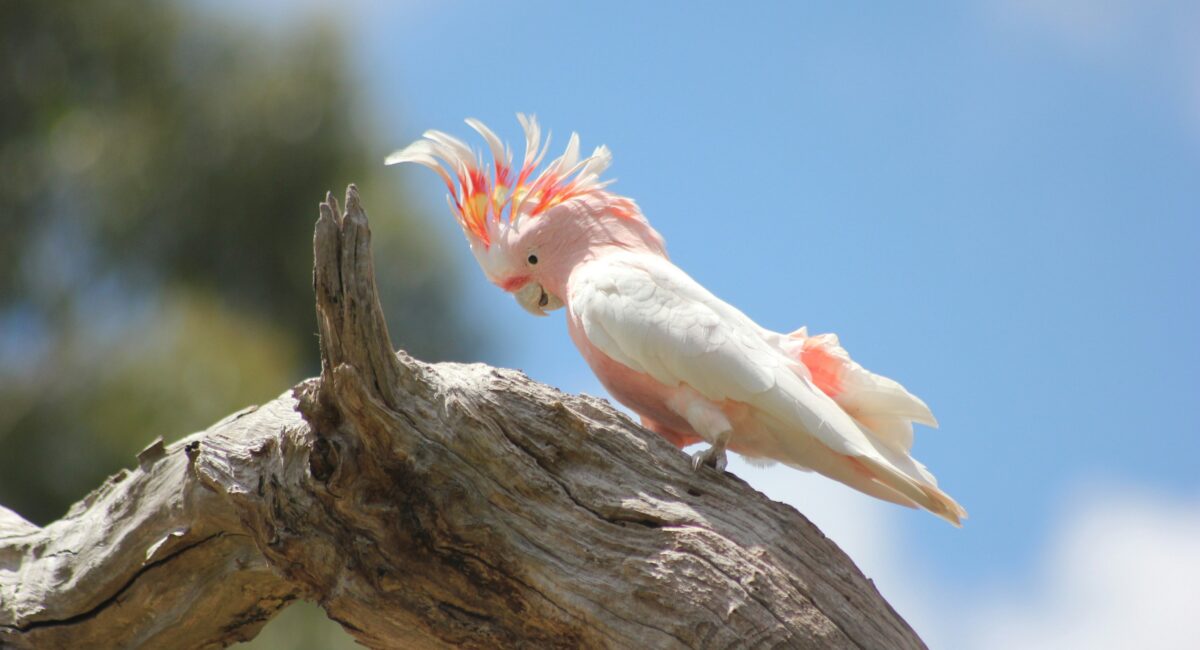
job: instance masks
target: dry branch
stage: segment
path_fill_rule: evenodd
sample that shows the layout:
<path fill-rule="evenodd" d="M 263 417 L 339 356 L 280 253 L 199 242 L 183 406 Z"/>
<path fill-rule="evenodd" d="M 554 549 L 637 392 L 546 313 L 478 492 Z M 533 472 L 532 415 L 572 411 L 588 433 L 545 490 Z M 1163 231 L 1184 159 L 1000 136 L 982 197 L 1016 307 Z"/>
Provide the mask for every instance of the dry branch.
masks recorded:
<path fill-rule="evenodd" d="M 20 648 L 95 647 L 218 647 L 251 637 L 277 612 L 297 597 L 316 600 L 359 641 L 372 648 L 463 647 L 714 648 L 718 647 L 921 648 L 921 641 L 841 551 L 795 510 L 766 498 L 732 475 L 692 471 L 687 457 L 596 398 L 563 394 L 515 372 L 480 365 L 426 364 L 392 351 L 374 282 L 366 216 L 351 186 L 344 215 L 330 196 L 316 225 L 314 283 L 321 340 L 322 374 L 268 404 L 237 413 L 172 445 L 153 444 L 140 454 L 138 468 L 117 474 L 58 521 L 41 529 L 0 507 L 0 646 Z"/>

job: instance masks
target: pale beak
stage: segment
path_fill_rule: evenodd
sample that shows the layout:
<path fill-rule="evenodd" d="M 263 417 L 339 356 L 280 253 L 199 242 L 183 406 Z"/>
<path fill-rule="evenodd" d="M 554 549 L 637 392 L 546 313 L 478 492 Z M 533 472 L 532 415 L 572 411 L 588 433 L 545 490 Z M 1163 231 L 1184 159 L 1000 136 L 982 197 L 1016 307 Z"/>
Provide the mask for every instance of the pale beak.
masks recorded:
<path fill-rule="evenodd" d="M 518 303 L 527 311 L 537 316 L 545 316 L 547 312 L 563 307 L 563 303 L 558 297 L 545 291 L 541 285 L 531 281 L 515 292 L 514 296 Z"/>

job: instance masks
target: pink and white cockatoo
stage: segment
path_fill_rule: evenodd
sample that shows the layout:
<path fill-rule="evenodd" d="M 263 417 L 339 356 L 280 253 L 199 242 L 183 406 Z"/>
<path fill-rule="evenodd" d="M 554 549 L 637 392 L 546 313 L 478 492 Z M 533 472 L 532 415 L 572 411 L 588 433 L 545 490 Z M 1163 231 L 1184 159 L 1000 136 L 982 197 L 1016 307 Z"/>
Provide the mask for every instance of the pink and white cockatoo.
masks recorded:
<path fill-rule="evenodd" d="M 694 456 L 694 464 L 724 469 L 726 448 L 752 460 L 781 462 L 799 469 L 812 470 L 878 498 L 909 507 L 920 506 L 958 526 L 966 511 L 938 487 L 934 476 L 910 456 L 914 423 L 937 426 L 929 408 L 895 381 L 868 371 L 851 359 L 834 334 L 809 336 L 804 328 L 788 334 L 769 331 L 704 288 L 669 260 L 663 241 L 631 199 L 610 192 L 600 176 L 612 160 L 604 145 L 581 158 L 578 135 L 572 133 L 564 154 L 537 171 L 550 143 L 541 146 L 541 130 L 535 118 L 517 115 L 527 138 L 522 166 L 513 168 L 511 151 L 488 127 L 474 118 L 465 121 L 487 141 L 492 165 L 460 140 L 439 131 L 427 131 L 422 139 L 388 156 L 386 164 L 417 163 L 437 171 L 449 190 L 448 203 L 486 277 L 535 316 L 565 306 L 569 335 L 610 395 L 639 415 L 643 424 L 680 448 L 702 440 L 711 446 Z"/>

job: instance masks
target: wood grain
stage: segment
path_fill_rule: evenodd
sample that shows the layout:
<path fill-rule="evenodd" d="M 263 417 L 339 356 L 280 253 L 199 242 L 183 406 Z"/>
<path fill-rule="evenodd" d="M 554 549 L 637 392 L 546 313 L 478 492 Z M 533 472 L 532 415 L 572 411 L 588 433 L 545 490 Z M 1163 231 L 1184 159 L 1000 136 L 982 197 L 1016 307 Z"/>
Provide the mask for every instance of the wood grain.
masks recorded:
<path fill-rule="evenodd" d="M 771 501 L 731 474 L 692 470 L 687 456 L 594 397 L 564 394 L 515 372 L 476 364 L 425 364 L 392 349 L 376 291 L 366 214 L 352 185 L 343 212 L 331 196 L 322 204 L 314 238 L 316 298 L 323 371 L 272 402 L 237 413 L 172 445 L 150 444 L 136 468 L 114 476 L 59 520 L 41 529 L 0 507 L 0 646 L 13 648 L 220 647 L 252 637 L 274 614 L 298 597 L 315 600 L 364 645 L 373 648 L 923 648 L 923 644 L 842 551 L 793 508 Z"/>

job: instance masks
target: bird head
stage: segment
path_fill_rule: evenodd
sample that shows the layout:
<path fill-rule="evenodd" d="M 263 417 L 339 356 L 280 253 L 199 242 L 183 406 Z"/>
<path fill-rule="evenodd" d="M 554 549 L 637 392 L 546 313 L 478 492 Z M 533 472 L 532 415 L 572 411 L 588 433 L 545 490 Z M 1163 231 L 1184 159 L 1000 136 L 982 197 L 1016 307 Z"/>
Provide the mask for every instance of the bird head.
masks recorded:
<path fill-rule="evenodd" d="M 537 118 L 517 114 L 527 140 L 521 167 L 513 167 L 512 152 L 483 122 L 469 118 L 465 122 L 485 140 L 492 159 L 488 166 L 482 154 L 451 135 L 435 130 L 426 131 L 421 139 L 387 157 L 386 164 L 416 163 L 435 170 L 447 186 L 449 208 L 462 229 L 481 268 L 491 283 L 512 294 L 527 311 L 539 316 L 563 306 L 567 279 L 576 265 L 612 249 L 639 250 L 666 257 L 663 239 L 652 229 L 634 202 L 604 189 L 613 181 L 600 181 L 600 174 L 610 165 L 612 157 L 606 146 L 597 147 L 590 156 L 581 157 L 578 134 L 572 133 L 564 153 L 538 170 L 549 147 L 549 136 L 543 146 Z"/>

